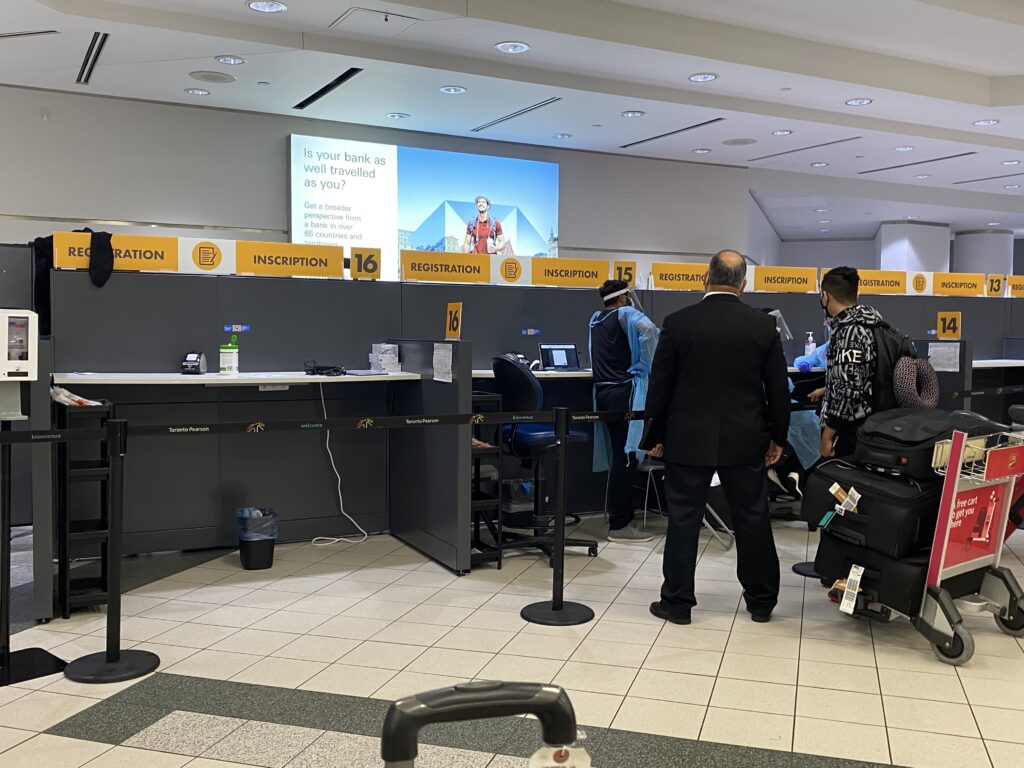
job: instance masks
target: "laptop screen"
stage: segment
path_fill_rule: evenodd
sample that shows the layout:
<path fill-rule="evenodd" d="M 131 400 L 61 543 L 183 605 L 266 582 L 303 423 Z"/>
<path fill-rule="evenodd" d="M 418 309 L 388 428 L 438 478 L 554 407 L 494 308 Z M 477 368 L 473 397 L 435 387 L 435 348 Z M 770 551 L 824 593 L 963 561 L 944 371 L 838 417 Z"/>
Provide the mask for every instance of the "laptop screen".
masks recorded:
<path fill-rule="evenodd" d="M 579 365 L 578 354 L 575 344 L 539 344 L 541 368 L 545 370 L 572 369 L 577 369 Z"/>

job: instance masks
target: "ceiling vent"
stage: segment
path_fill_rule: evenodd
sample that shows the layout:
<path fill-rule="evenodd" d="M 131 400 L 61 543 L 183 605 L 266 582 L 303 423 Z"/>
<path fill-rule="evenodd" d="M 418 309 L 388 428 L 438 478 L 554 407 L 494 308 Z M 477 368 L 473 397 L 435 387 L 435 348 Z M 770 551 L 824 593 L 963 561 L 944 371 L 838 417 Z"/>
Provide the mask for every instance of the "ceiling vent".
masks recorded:
<path fill-rule="evenodd" d="M 516 118 L 561 101 L 561 97 L 553 97 L 498 118 L 489 122 L 471 129 L 471 132 L 478 133 L 499 124 Z"/>
<path fill-rule="evenodd" d="M 858 172 L 858 175 L 870 174 L 885 171 L 945 161 L 971 156 L 978 153 L 974 151 L 970 151 L 952 155 L 935 158 L 902 164 L 867 170 Z"/>
<path fill-rule="evenodd" d="M 188 73 L 192 79 L 206 83 L 223 84 L 227 84 L 235 82 L 238 79 L 233 75 L 226 73 L 214 71 L 203 71 L 201 70 Z"/>
<path fill-rule="evenodd" d="M 318 101 L 363 71 L 362 68 L 352 67 L 292 107 L 298 110 L 305 109 L 314 103 Z"/>
<path fill-rule="evenodd" d="M 109 37 L 108 33 L 95 32 L 84 56 L 76 81 L 80 85 L 88 85 L 91 79 L 95 67 L 106 44 Z"/>
<path fill-rule="evenodd" d="M 636 141 L 620 146 L 620 149 L 626 149 L 658 140 L 669 137 L 692 130 L 721 122 L 726 118 L 715 118 L 713 119 L 657 135 Z"/>
<path fill-rule="evenodd" d="M 39 30 L 15 32 L 0 32 L 0 40 L 18 38 L 44 36 L 54 34 L 59 34 L 59 30 Z"/>
<path fill-rule="evenodd" d="M 393 38 L 398 37 L 422 19 L 411 16 L 363 8 L 350 8 L 330 25 L 329 29 L 348 35 Z"/>
<path fill-rule="evenodd" d="M 747 162 L 755 162 L 787 155 L 800 152 L 832 146 L 861 139 L 863 137 L 856 136 L 824 143 L 812 145 L 763 156 L 749 159 Z"/>

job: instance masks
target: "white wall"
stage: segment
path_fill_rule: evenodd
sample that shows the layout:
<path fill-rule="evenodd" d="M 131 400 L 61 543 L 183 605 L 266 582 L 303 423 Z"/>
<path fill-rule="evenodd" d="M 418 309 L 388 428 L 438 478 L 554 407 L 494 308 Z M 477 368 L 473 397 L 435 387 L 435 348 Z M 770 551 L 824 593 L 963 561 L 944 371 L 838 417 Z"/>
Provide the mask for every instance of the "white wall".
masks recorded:
<path fill-rule="evenodd" d="M 860 269 L 878 269 L 878 261 L 873 240 L 852 240 L 848 241 L 783 241 L 781 245 L 778 264 L 788 266 L 813 267 L 825 267 L 848 266 Z"/>
<path fill-rule="evenodd" d="M 1014 241 L 1012 231 L 998 232 L 974 232 L 960 233 L 955 236 L 953 246 L 952 271 L 963 272 L 973 272 L 991 274 L 1013 274 Z"/>
<path fill-rule="evenodd" d="M 764 265 L 772 265 L 779 264 L 781 242 L 777 233 L 752 195 L 748 199 L 748 240 L 746 254 L 753 258 L 757 263 Z"/>
<path fill-rule="evenodd" d="M 883 223 L 879 228 L 875 241 L 880 269 L 903 271 L 945 272 L 950 270 L 950 229 L 948 225 L 926 224 L 908 223 Z"/>

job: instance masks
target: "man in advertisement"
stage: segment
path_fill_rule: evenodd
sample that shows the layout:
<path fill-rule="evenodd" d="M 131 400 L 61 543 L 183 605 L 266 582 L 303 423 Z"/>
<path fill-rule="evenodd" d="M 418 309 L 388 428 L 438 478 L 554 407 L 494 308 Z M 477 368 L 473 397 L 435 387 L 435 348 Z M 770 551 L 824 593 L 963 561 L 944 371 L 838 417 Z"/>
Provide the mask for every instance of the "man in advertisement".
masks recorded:
<path fill-rule="evenodd" d="M 507 242 L 502 229 L 500 222 L 490 216 L 491 203 L 486 196 L 480 195 L 474 200 L 479 214 L 468 221 L 466 233 L 463 245 L 463 251 L 469 253 L 493 254 L 503 252 Z"/>

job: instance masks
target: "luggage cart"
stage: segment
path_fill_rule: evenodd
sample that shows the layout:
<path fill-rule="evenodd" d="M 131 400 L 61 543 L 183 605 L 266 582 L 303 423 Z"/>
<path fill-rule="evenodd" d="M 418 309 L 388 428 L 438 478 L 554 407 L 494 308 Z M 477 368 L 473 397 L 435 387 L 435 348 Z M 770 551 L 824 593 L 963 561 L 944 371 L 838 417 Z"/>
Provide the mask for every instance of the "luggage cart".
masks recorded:
<path fill-rule="evenodd" d="M 540 721 L 544 743 L 550 746 L 533 757 L 541 765 L 561 766 L 565 768 L 590 768 L 590 759 L 582 748 L 572 746 L 577 740 L 576 718 L 572 705 L 565 691 L 558 686 L 532 683 L 508 683 L 493 681 L 476 681 L 404 698 L 393 703 L 388 710 L 383 727 L 381 742 L 381 753 L 385 768 L 413 768 L 418 752 L 418 737 L 421 729 L 428 724 L 532 714 Z"/>
<path fill-rule="evenodd" d="M 1024 592 L 1011 571 L 1000 564 L 1015 482 L 1024 474 L 1024 432 L 1002 432 L 988 436 L 969 438 L 965 432 L 956 431 L 951 439 L 936 444 L 933 455 L 933 469 L 945 478 L 920 608 L 914 616 L 905 616 L 930 643 L 935 656 L 942 662 L 953 665 L 964 665 L 973 655 L 975 646 L 973 637 L 963 621 L 963 614 L 991 613 L 1002 632 L 1015 637 L 1024 637 Z M 885 621 L 902 613 L 886 606 L 872 603 L 870 596 L 862 592 L 856 595 L 853 613 Z"/>

